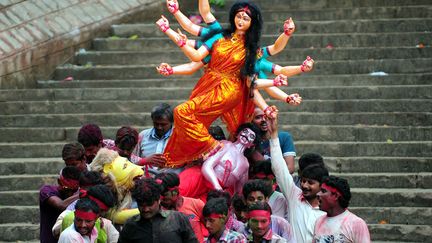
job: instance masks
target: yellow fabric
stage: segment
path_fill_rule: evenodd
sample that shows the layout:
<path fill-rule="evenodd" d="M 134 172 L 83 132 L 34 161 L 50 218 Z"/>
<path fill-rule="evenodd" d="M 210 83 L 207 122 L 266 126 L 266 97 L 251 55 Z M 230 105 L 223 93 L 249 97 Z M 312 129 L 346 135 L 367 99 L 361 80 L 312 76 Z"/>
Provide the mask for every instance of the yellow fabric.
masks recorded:
<path fill-rule="evenodd" d="M 117 185 L 123 187 L 128 188 L 132 188 L 134 184 L 133 179 L 138 176 L 143 176 L 144 172 L 141 167 L 136 165 L 132 163 L 126 158 L 119 156 L 109 164 L 105 164 L 103 168 L 103 172 L 107 174 L 110 173 L 114 175 Z"/>
<path fill-rule="evenodd" d="M 209 126 L 221 115 L 230 133 L 234 132 L 240 124 L 246 121 L 246 114 L 248 110 L 252 111 L 251 99 L 248 99 L 248 89 L 245 83 L 240 76 L 240 71 L 244 63 L 246 52 L 243 38 L 237 38 L 233 41 L 234 38 L 222 38 L 214 43 L 211 53 L 211 60 L 204 74 L 198 82 L 193 91 L 188 101 L 177 106 L 174 111 L 174 129 L 166 148 L 164 154 L 167 159 L 167 167 L 180 167 L 187 163 L 201 158 L 205 158 L 215 152 L 221 147 L 219 142 L 212 138 L 208 131 Z"/>
<path fill-rule="evenodd" d="M 113 221 L 116 224 L 124 224 L 127 220 L 128 219 L 134 216 L 139 214 L 139 210 L 136 208 L 134 209 L 127 209 L 119 211 L 114 214 Z"/>

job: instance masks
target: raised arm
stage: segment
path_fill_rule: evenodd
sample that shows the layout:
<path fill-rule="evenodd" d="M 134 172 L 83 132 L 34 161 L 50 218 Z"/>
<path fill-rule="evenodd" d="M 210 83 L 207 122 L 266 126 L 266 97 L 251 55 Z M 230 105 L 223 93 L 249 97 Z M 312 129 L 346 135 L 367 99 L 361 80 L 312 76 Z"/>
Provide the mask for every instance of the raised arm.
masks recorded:
<path fill-rule="evenodd" d="M 279 75 L 282 74 L 288 76 L 286 77 L 291 77 L 295 75 L 302 74 L 300 73 L 308 72 L 312 71 L 314 64 L 314 60 L 309 56 L 307 56 L 307 57 L 302 64 L 303 65 L 297 66 L 287 66 L 283 67 L 279 65 L 274 65 L 273 72 L 275 75 Z"/>
<path fill-rule="evenodd" d="M 199 0 L 199 10 L 200 14 L 204 21 L 205 22 L 208 24 L 213 22 L 217 20 L 216 19 L 212 13 L 211 14 L 211 10 L 210 5 L 208 0 Z"/>
<path fill-rule="evenodd" d="M 186 35 L 182 34 L 180 30 L 178 30 L 179 37 L 178 38 L 176 42 L 186 56 L 192 61 L 196 62 L 200 61 L 206 57 L 209 53 L 209 50 L 204 46 L 202 46 L 198 49 L 197 50 L 192 47 L 188 45 L 186 45 L 187 39 Z"/>
<path fill-rule="evenodd" d="M 292 19 L 291 17 L 284 22 L 284 33 L 280 34 L 280 35 L 277 39 L 274 44 L 267 47 L 270 55 L 274 55 L 282 51 L 286 46 L 292 34 L 294 33 L 295 29 L 295 25 L 293 20 Z"/>
<path fill-rule="evenodd" d="M 186 16 L 179 10 L 179 5 L 177 0 L 167 0 L 166 2 L 169 12 L 173 14 L 173 15 L 184 30 L 191 34 L 197 37 L 199 33 L 201 28 L 200 26 L 195 24 Z"/>
<path fill-rule="evenodd" d="M 162 63 L 157 67 L 156 68 L 159 73 L 165 76 L 169 76 L 174 74 L 177 75 L 190 75 L 194 73 L 204 66 L 204 63 L 200 61 L 201 62 L 192 62 L 185 64 L 180 65 L 173 67 L 166 63 Z"/>
<path fill-rule="evenodd" d="M 282 74 L 280 74 L 274 79 L 273 80 L 269 79 L 256 79 L 254 82 L 254 88 L 260 89 L 270 87 L 277 86 L 275 87 L 282 86 L 286 86 L 288 85 L 288 81 L 286 76 Z"/>
<path fill-rule="evenodd" d="M 176 41 L 179 37 L 179 34 L 170 28 L 170 25 L 168 19 L 164 16 L 162 15 L 160 19 L 156 21 L 156 24 L 162 32 L 164 32 L 172 41 L 176 43 Z M 187 40 L 187 45 L 194 47 L 195 45 L 195 41 L 193 40 Z"/>

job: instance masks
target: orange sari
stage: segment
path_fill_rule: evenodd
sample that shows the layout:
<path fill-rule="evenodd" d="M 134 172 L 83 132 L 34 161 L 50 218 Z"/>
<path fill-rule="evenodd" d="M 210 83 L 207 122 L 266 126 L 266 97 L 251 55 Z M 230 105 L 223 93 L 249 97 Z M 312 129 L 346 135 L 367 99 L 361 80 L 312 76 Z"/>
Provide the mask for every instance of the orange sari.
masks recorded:
<path fill-rule="evenodd" d="M 222 120 L 226 123 L 229 132 L 233 133 L 241 123 L 245 123 L 253 111 L 253 105 L 252 101 L 248 96 L 248 88 L 245 82 L 241 79 L 240 70 L 244 63 L 246 52 L 243 39 L 234 37 L 232 38 L 221 38 L 215 42 L 211 51 L 211 59 L 205 72 L 196 85 L 188 101 L 177 106 L 174 110 L 174 130 L 165 149 L 164 154 L 167 160 L 167 167 L 180 167 L 189 162 L 199 159 L 205 159 L 219 150 L 222 145 L 211 136 L 208 131 L 209 126 L 218 118 L 222 116 Z"/>

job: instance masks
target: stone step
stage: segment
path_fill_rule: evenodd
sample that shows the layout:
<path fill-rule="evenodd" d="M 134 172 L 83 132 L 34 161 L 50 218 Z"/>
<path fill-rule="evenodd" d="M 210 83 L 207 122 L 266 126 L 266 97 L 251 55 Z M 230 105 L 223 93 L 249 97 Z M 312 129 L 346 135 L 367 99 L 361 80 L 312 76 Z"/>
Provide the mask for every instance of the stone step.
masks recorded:
<path fill-rule="evenodd" d="M 295 35 L 298 33 L 304 34 L 311 33 L 372 33 L 376 32 L 380 33 L 391 32 L 420 32 L 424 31 L 431 32 L 432 18 L 421 18 L 379 19 L 346 19 L 324 20 L 313 21 L 306 19 L 298 19 L 295 21 L 296 29 Z M 143 24 L 131 24 L 113 25 L 111 31 L 114 36 L 123 37 L 127 38 L 135 35 L 142 38 L 160 36 L 165 36 L 154 23 Z M 283 32 L 283 22 L 286 18 L 283 18 L 278 21 L 264 22 L 262 33 L 265 34 L 279 34 Z M 170 26 L 174 31 L 182 27 L 175 21 L 170 21 Z M 227 22 L 220 22 L 224 28 L 228 27 Z"/>
<path fill-rule="evenodd" d="M 414 225 L 396 224 L 398 225 L 392 224 L 376 224 L 372 225 L 368 225 L 372 240 L 390 241 L 411 242 L 430 242 L 430 232 L 432 232 L 432 226 L 428 225 Z"/>
<path fill-rule="evenodd" d="M 420 43 L 427 44 L 432 42 L 432 38 L 429 32 L 421 32 L 387 33 L 383 34 L 379 33 L 349 33 L 321 34 L 319 33 L 307 34 L 296 33 L 289 42 L 289 48 L 326 48 L 330 43 L 334 48 L 351 47 L 414 47 Z M 179 50 L 174 43 L 166 37 L 152 37 L 148 38 L 129 39 L 125 38 L 97 38 L 93 40 L 92 45 L 95 50 L 102 51 L 132 51 L 155 50 Z M 273 44 L 278 35 L 262 35 L 262 46 Z"/>
<path fill-rule="evenodd" d="M 322 0 L 318 1 L 312 0 L 300 1 L 302 2 L 293 1 L 288 3 L 284 0 L 272 0 L 270 5 L 268 0 L 256 0 L 253 2 L 258 5 L 261 10 L 274 9 L 282 10 L 295 9 L 321 9 L 324 11 L 328 8 L 335 8 L 336 5 L 338 8 L 357 7 L 373 7 L 396 6 L 405 6 L 426 5 L 430 5 L 430 1 L 426 0 L 390 0 L 380 1 L 370 0 L 354 1 L 332 0 Z M 226 12 L 235 1 L 236 0 L 226 0 L 224 9 Z M 196 3 L 190 3 L 186 6 L 197 8 Z"/>
<path fill-rule="evenodd" d="M 351 188 L 352 198 L 349 206 L 356 207 L 428 207 L 432 204 L 431 192 L 432 194 L 432 189 L 412 189 L 386 188 L 382 189 L 378 188 Z M 39 190 L 28 190 L 24 191 L 0 191 L 0 205 L 7 206 L 31 206 L 39 204 L 38 203 Z"/>
<path fill-rule="evenodd" d="M 289 131 L 296 141 L 306 140 L 323 141 L 357 141 L 361 142 L 368 141 L 423 141 L 432 140 L 432 126 L 420 127 L 409 127 L 383 126 L 371 126 L 363 125 L 341 126 L 303 125 L 284 125 L 280 124 L 280 130 Z M 53 127 L 35 128 L 27 127 L 23 128 L 19 127 L 3 128 L 0 129 L 0 142 L 53 142 L 72 141 L 76 139 L 80 126 L 75 127 L 71 127 L 51 128 Z M 102 131 L 105 138 L 115 138 L 116 133 L 122 124 L 117 126 L 109 127 L 103 127 Z M 152 127 L 151 123 L 142 125 L 135 128 L 139 131 Z"/>
<path fill-rule="evenodd" d="M 78 100 L 82 101 L 89 100 L 136 100 L 141 98 L 146 100 L 151 99 L 164 99 L 168 94 L 171 99 L 180 99 L 189 95 L 191 91 L 191 87 L 155 88 L 144 88 L 131 87 L 127 88 L 87 88 L 83 89 L 79 88 L 49 89 L 20 89 L 0 90 L 0 102 L 8 101 L 55 101 Z M 279 87 L 287 93 L 299 93 L 305 99 L 318 99 L 322 100 L 335 99 L 341 100 L 352 99 L 373 99 L 377 98 L 384 99 L 412 98 L 419 99 L 428 99 L 432 98 L 432 85 L 388 85 L 384 86 L 357 86 L 353 87 L 335 86 L 301 87 Z"/>
<path fill-rule="evenodd" d="M 338 48 L 330 49 L 326 48 L 308 49 L 294 49 L 288 48 L 284 51 L 267 59 L 277 64 L 285 62 L 286 60 L 295 61 L 300 65 L 308 54 L 317 61 L 334 60 L 350 60 L 373 59 L 427 58 L 432 56 L 432 48 L 428 47 L 421 49 L 414 47 L 393 47 L 365 48 L 362 47 L 358 48 Z M 162 51 L 144 51 L 140 52 L 122 51 L 88 51 L 79 53 L 75 57 L 75 64 L 80 65 L 113 65 L 117 64 L 126 65 L 139 65 L 154 64 L 156 60 L 162 60 L 166 59 L 166 52 Z M 181 51 L 174 51 L 170 53 L 170 63 L 183 63 L 190 62 Z"/>
<path fill-rule="evenodd" d="M 39 212 L 39 207 L 37 206 L 0 206 L 0 213 L 3 217 L 0 217 L 0 225 L 3 224 L 11 224 L 15 223 L 30 224 L 38 224 L 39 222 L 40 217 Z"/>
<path fill-rule="evenodd" d="M 18 158 L 20 157 L 5 159 L 0 159 L 0 175 L 16 175 L 14 176 L 23 175 L 29 175 L 54 174 L 58 174 L 59 172 L 65 165 L 60 155 L 53 158 L 39 158 L 35 157 L 31 158 Z"/>
<path fill-rule="evenodd" d="M 182 100 L 169 100 L 169 92 L 163 100 L 155 100 L 103 101 L 98 100 L 84 101 L 34 101 L 30 102 L 22 101 L 6 102 L 0 103 L 0 110 L 3 110 L 4 114 L 10 115 L 27 114 L 80 114 L 84 112 L 89 113 L 123 112 L 124 113 L 142 111 L 150 111 L 157 103 L 165 102 L 174 106 L 182 102 Z M 333 112 L 337 113 L 350 112 L 429 112 L 432 104 L 432 100 L 428 99 L 388 99 L 384 100 L 376 99 L 369 99 L 367 100 L 303 100 L 302 104 L 296 107 L 288 105 L 284 103 L 271 100 L 268 104 L 277 106 L 279 111 L 283 112 L 287 111 L 318 112 Z"/>
<path fill-rule="evenodd" d="M 336 116 L 334 112 L 319 112 L 315 111 L 307 112 L 301 112 L 291 111 L 289 112 L 279 111 L 279 118 L 280 124 L 305 125 L 351 125 L 355 124 L 393 126 L 426 126 L 432 118 L 432 113 L 428 112 L 351 112 L 338 112 Z M 13 115 L 2 115 L 0 121 L 0 126 L 5 127 L 74 127 L 87 123 L 95 123 L 101 126 L 116 126 L 129 125 L 137 127 L 142 126 L 151 126 L 151 120 L 150 115 L 147 111 L 142 113 L 132 112 L 124 113 L 120 111 L 116 113 L 86 113 L 64 114 L 35 114 Z M 145 106 L 146 110 L 150 111 L 152 106 Z M 156 101 L 153 105 L 157 104 Z"/>
<path fill-rule="evenodd" d="M 414 58 L 408 62 L 404 59 L 360 60 L 316 61 L 313 71 L 305 75 L 339 74 L 368 74 L 372 72 L 381 71 L 392 74 L 395 73 L 413 73 L 432 72 L 432 67 L 428 64 L 432 62 L 432 58 Z M 138 65 L 117 65 L 95 66 L 79 66 L 70 64 L 56 68 L 54 79 L 63 80 L 68 77 L 72 77 L 75 79 L 133 79 L 162 78 L 155 68 L 159 63 L 169 61 L 169 58 L 161 59 L 158 64 Z M 298 65 L 298 62 L 284 62 L 278 64 L 282 66 L 291 65 Z M 170 63 L 174 66 L 180 63 Z"/>
<path fill-rule="evenodd" d="M 294 87 L 317 86 L 321 87 L 332 86 L 365 86 L 388 85 L 430 85 L 432 78 L 432 73 L 422 73 L 414 74 L 393 74 L 385 76 L 372 76 L 368 74 L 325 75 L 307 75 L 295 76 L 289 79 L 289 87 Z M 193 88 L 197 81 L 197 78 L 189 76 L 175 75 L 177 76 L 166 77 L 162 77 L 155 79 L 142 79 L 102 80 L 80 80 L 76 79 L 72 81 L 68 81 L 48 80 L 38 81 L 38 87 L 43 89 L 48 88 L 83 88 L 136 87 L 136 88 L 143 87 L 188 87 Z"/>
<path fill-rule="evenodd" d="M 349 181 L 351 188 L 409 188 L 432 189 L 432 173 L 345 173 L 343 174 L 333 173 L 331 174 L 345 178 Z M 0 176 L 0 191 L 27 190 L 39 190 L 43 185 L 50 184 L 56 184 L 58 176 L 57 174 L 27 175 L 12 175 Z"/>
<path fill-rule="evenodd" d="M 389 142 L 347 142 L 333 141 L 329 142 L 319 141 L 296 141 L 296 150 L 300 155 L 306 151 L 314 151 L 323 155 L 324 156 L 335 156 L 339 157 L 350 156 L 362 156 L 364 155 L 371 156 L 405 157 L 407 154 L 420 157 L 424 156 L 428 157 L 432 156 L 432 141 Z M 43 157 L 56 157 L 61 156 L 61 153 L 64 142 L 51 142 L 47 143 L 0 143 L 0 153 L 2 158 L 7 158 L 22 157 L 26 158 Z"/>
<path fill-rule="evenodd" d="M 281 10 L 277 9 L 269 10 L 263 10 L 262 14 L 265 22 L 270 21 L 278 21 L 292 17 L 296 23 L 299 20 L 306 20 L 315 21 L 320 20 L 351 19 L 378 19 L 401 18 L 428 18 L 432 17 L 432 12 L 431 14 L 432 6 L 430 5 L 406 6 L 391 6 L 378 7 L 349 7 L 347 8 L 335 7 L 323 9 L 322 8 L 312 9 L 291 9 Z M 213 13 L 219 21 L 224 21 L 227 19 L 225 14 L 222 10 L 218 10 Z M 188 15 L 194 13 L 192 12 L 183 12 Z"/>
<path fill-rule="evenodd" d="M 349 181 L 350 187 L 355 188 L 415 188 L 432 189 L 432 173 L 343 173 L 345 174 L 331 173 L 334 175 L 342 177 Z"/>
<path fill-rule="evenodd" d="M 365 220 L 369 224 L 381 224 L 385 225 L 392 224 L 401 224 L 424 225 L 430 225 L 430 219 L 432 216 L 432 210 L 429 206 L 428 208 L 422 207 L 359 207 L 349 207 L 349 210 Z"/>
<path fill-rule="evenodd" d="M 388 157 L 384 156 L 382 157 L 325 157 L 325 165 L 332 171 L 336 173 L 375 173 L 379 172 L 398 173 L 428 172 L 432 172 L 432 158 L 428 157 Z M 302 154 L 297 153 L 297 159 Z"/>
<path fill-rule="evenodd" d="M 37 224 L 14 223 L 13 223 L 9 224 L 0 224 L 0 232 L 2 232 L 2 234 L 0 234 L 0 241 L 3 242 L 38 242 L 39 236 L 39 225 Z"/>

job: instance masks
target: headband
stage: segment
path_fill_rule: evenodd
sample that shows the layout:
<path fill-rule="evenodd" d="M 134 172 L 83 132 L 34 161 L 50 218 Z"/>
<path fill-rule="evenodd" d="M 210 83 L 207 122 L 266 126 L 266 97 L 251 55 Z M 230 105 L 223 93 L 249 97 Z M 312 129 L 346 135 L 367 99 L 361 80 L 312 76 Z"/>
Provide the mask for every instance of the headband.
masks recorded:
<path fill-rule="evenodd" d="M 95 213 L 91 211 L 90 212 L 86 212 L 81 210 L 75 210 L 74 215 L 75 213 L 75 218 L 79 218 L 85 220 L 96 220 L 98 217 L 99 216 Z"/>
<path fill-rule="evenodd" d="M 88 194 L 88 191 L 84 190 L 85 189 L 80 189 L 79 197 L 82 198 L 86 197 L 93 201 L 99 206 L 100 210 L 105 211 L 107 211 L 109 208 L 106 204 L 97 198 L 94 197 Z"/>
<path fill-rule="evenodd" d="M 338 188 L 332 187 L 324 183 L 321 185 L 321 189 L 322 188 L 332 193 L 337 194 L 337 195 L 342 197 L 342 193 L 337 189 Z"/>
<path fill-rule="evenodd" d="M 261 217 L 269 218 L 271 217 L 271 213 L 269 211 L 265 210 L 253 210 L 248 213 L 248 218 Z"/>
<path fill-rule="evenodd" d="M 65 178 L 62 174 L 61 172 L 60 174 L 59 181 L 61 182 L 62 186 L 67 187 L 71 189 L 78 189 L 79 187 L 79 181 L 74 179 Z"/>
<path fill-rule="evenodd" d="M 251 12 L 248 6 L 246 6 L 237 10 L 237 14 L 239 12 L 244 12 L 250 16 L 251 16 Z"/>
<path fill-rule="evenodd" d="M 227 216 L 223 214 L 211 213 L 211 214 L 206 217 L 208 217 L 214 219 L 223 218 L 221 217 Z"/>

